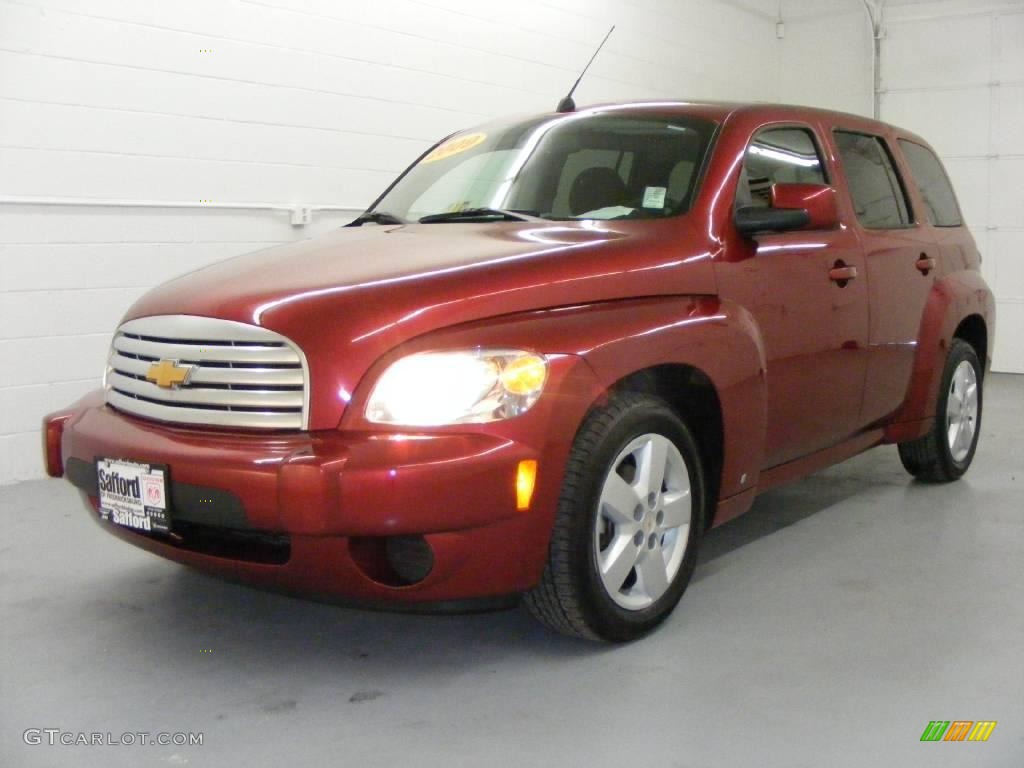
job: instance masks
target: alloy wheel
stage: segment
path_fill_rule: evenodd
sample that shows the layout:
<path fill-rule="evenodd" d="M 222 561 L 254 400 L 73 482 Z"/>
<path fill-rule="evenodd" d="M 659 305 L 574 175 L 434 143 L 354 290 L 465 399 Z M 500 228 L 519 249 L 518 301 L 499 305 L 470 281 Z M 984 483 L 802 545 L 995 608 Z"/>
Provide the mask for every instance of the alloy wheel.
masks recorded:
<path fill-rule="evenodd" d="M 965 360 L 960 362 L 953 374 L 947 399 L 946 418 L 946 432 L 950 453 L 954 461 L 959 463 L 965 460 L 971 449 L 977 427 L 977 420 L 979 408 L 977 374 L 972 364 Z"/>
<path fill-rule="evenodd" d="M 689 472 L 683 456 L 672 441 L 660 434 L 650 433 L 635 438 L 621 450 L 612 463 L 604 481 L 599 501 L 593 537 L 595 558 L 601 582 L 610 598 L 622 608 L 635 611 L 646 609 L 667 592 L 683 561 L 693 515 Z"/>

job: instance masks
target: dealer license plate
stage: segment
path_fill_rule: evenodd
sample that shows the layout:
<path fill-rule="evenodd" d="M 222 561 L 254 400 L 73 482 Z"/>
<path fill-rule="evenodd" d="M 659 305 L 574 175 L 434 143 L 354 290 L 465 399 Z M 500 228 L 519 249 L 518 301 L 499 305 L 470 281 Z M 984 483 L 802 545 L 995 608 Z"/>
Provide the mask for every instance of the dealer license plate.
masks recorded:
<path fill-rule="evenodd" d="M 167 472 L 164 466 L 139 463 L 126 460 L 99 458 L 96 463 L 101 517 L 119 525 L 145 532 L 168 533 L 170 529 L 170 520 L 167 505 Z"/>

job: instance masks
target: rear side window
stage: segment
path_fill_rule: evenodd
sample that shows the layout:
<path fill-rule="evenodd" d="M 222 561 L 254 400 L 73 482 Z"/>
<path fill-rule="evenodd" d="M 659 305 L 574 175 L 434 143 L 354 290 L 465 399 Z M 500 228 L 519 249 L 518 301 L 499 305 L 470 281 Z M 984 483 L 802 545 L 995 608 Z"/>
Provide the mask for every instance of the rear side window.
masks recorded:
<path fill-rule="evenodd" d="M 773 183 L 802 183 L 825 184 L 826 179 L 819 151 L 812 134 L 808 129 L 796 127 L 767 128 L 756 134 L 747 147 L 736 200 L 736 207 L 754 206 L 767 208 L 770 204 L 770 190 Z"/>
<path fill-rule="evenodd" d="M 900 139 L 899 144 L 914 176 L 917 186 L 921 193 L 931 221 L 935 226 L 946 227 L 954 227 L 962 225 L 962 219 L 953 189 L 946 173 L 938 158 L 928 148 L 907 140 Z"/>
<path fill-rule="evenodd" d="M 909 209 L 900 179 L 888 150 L 880 137 L 845 131 L 835 131 L 835 140 L 848 182 L 857 217 L 863 226 L 870 229 L 890 229 L 907 227 L 911 222 Z"/>

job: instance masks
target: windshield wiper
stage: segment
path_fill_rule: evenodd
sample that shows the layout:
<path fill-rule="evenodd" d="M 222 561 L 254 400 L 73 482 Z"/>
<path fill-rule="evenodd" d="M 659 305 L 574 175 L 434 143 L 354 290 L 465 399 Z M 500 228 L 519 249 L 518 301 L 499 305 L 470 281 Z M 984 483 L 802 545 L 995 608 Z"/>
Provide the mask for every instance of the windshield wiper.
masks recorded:
<path fill-rule="evenodd" d="M 452 221 L 491 218 L 500 218 L 523 221 L 533 221 L 537 219 L 536 212 L 521 211 L 486 207 L 474 207 L 460 210 L 427 215 L 419 218 L 418 223 L 436 223 Z"/>
<path fill-rule="evenodd" d="M 366 223 L 372 223 L 380 225 L 396 225 L 407 224 L 407 221 L 391 213 L 372 211 L 361 215 L 346 226 L 353 227 L 361 226 Z"/>

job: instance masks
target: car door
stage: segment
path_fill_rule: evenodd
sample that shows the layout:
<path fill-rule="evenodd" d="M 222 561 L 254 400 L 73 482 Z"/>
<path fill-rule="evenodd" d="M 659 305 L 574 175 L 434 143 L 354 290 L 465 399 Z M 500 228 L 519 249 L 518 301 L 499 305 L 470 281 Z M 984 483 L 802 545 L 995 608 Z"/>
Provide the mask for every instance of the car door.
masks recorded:
<path fill-rule="evenodd" d="M 846 225 L 828 230 L 806 230 L 758 235 L 752 239 L 739 238 L 731 247 L 736 251 L 715 266 L 721 296 L 743 305 L 755 316 L 766 353 L 767 425 L 764 468 L 770 468 L 842 442 L 858 429 L 865 368 L 864 350 L 868 335 L 867 288 L 862 278 L 863 257 L 859 240 Z M 831 163 L 823 154 L 820 133 L 809 124 L 768 125 L 755 132 L 747 146 L 737 189 L 736 206 L 767 206 L 772 183 L 831 183 Z M 835 267 L 847 268 L 848 279 L 833 279 Z"/>
<path fill-rule="evenodd" d="M 934 282 L 939 249 L 927 226 L 915 215 L 892 147 L 884 136 L 837 127 L 833 132 L 842 175 L 849 190 L 855 213 L 853 225 L 863 244 L 866 266 L 870 313 L 867 374 L 861 420 L 866 425 L 882 423 L 899 408 L 906 396 L 913 368 L 924 307 Z"/>

